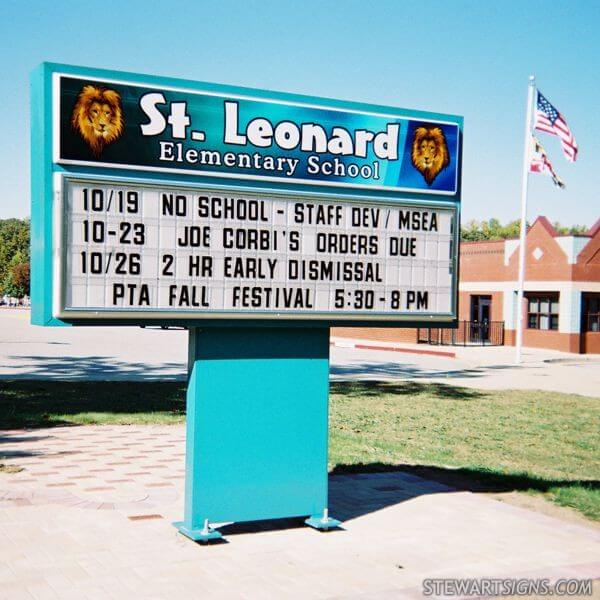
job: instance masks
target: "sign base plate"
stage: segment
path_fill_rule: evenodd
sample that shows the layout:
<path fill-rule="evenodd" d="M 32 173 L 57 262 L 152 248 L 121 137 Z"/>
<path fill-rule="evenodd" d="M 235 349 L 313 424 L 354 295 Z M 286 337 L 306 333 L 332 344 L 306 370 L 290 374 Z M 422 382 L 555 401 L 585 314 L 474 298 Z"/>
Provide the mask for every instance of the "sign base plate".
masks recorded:
<path fill-rule="evenodd" d="M 314 516 L 305 520 L 305 524 L 306 524 L 315 529 L 322 531 L 328 531 L 328 530 L 340 527 L 341 521 L 328 517 L 324 517 Z"/>
<path fill-rule="evenodd" d="M 173 526 L 177 528 L 179 532 L 194 541 L 204 543 L 223 538 L 222 533 L 210 527 L 190 530 L 185 526 L 183 521 L 179 521 L 177 522 L 173 522 Z"/>

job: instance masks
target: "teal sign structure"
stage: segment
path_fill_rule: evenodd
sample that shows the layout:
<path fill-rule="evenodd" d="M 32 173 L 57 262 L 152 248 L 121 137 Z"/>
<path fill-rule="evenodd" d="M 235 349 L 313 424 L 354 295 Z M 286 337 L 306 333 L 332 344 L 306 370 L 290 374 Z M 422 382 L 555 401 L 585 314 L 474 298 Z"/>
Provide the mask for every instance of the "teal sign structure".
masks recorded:
<path fill-rule="evenodd" d="M 184 520 L 176 526 L 193 540 L 207 541 L 221 535 L 215 526 L 226 522 L 301 516 L 313 527 L 326 530 L 339 524 L 327 514 L 327 477 L 329 326 L 413 326 L 424 323 L 453 324 L 457 314 L 457 263 L 461 175 L 462 117 L 136 74 L 43 63 L 32 75 L 32 324 L 48 326 L 177 324 L 189 328 L 189 380 L 187 400 L 186 494 Z"/>

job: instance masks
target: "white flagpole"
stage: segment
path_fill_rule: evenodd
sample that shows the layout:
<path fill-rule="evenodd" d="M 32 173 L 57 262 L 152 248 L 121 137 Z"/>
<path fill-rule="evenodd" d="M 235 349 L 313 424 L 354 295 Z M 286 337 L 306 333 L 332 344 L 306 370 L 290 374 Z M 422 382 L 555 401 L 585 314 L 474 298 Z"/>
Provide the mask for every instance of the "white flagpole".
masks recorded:
<path fill-rule="evenodd" d="M 515 362 L 521 364 L 523 329 L 523 306 L 526 252 L 525 253 L 526 235 L 527 203 L 529 172 L 531 154 L 532 132 L 532 122 L 533 104 L 535 89 L 535 78 L 532 74 L 529 78 L 525 131 L 525 140 L 523 164 L 521 196 L 521 217 L 520 228 L 519 261 L 517 305 L 516 355 Z"/>

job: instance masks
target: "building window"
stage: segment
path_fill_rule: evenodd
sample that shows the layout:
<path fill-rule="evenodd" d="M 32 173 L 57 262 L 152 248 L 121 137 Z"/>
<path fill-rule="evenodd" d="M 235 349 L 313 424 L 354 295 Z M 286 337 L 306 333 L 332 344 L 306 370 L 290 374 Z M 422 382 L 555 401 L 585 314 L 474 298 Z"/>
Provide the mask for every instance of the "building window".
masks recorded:
<path fill-rule="evenodd" d="M 527 296 L 528 306 L 528 316 L 527 325 L 529 329 L 550 330 L 558 330 L 559 307 L 558 294 L 532 294 Z"/>
<path fill-rule="evenodd" d="M 600 295 L 586 295 L 584 297 L 583 324 L 584 331 L 593 332 L 600 332 Z"/>

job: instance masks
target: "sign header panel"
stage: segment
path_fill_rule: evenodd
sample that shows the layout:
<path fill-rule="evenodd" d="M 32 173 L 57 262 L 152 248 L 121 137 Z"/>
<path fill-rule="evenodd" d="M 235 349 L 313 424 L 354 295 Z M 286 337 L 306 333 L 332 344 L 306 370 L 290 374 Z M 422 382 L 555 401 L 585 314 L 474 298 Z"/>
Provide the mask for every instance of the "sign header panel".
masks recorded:
<path fill-rule="evenodd" d="M 180 187 L 175 185 L 64 178 L 62 182 L 62 246 L 58 251 L 62 296 L 57 312 L 60 318 L 97 318 L 99 313 L 118 318 L 290 318 L 328 320 L 384 319 L 390 321 L 428 319 L 447 321 L 453 319 L 454 307 L 456 209 L 446 203 L 425 206 L 407 203 L 284 195 L 247 193 L 233 190 Z"/>
<path fill-rule="evenodd" d="M 457 122 L 409 116 L 401 111 L 382 112 L 343 108 L 336 103 L 282 100 L 278 94 L 269 97 L 135 83 L 119 79 L 80 77 L 55 73 L 53 84 L 55 109 L 54 136 L 54 160 L 57 164 L 99 166 L 144 171 L 154 171 L 238 179 L 390 191 L 408 191 L 424 194 L 457 195 L 458 185 L 460 131 Z"/>

